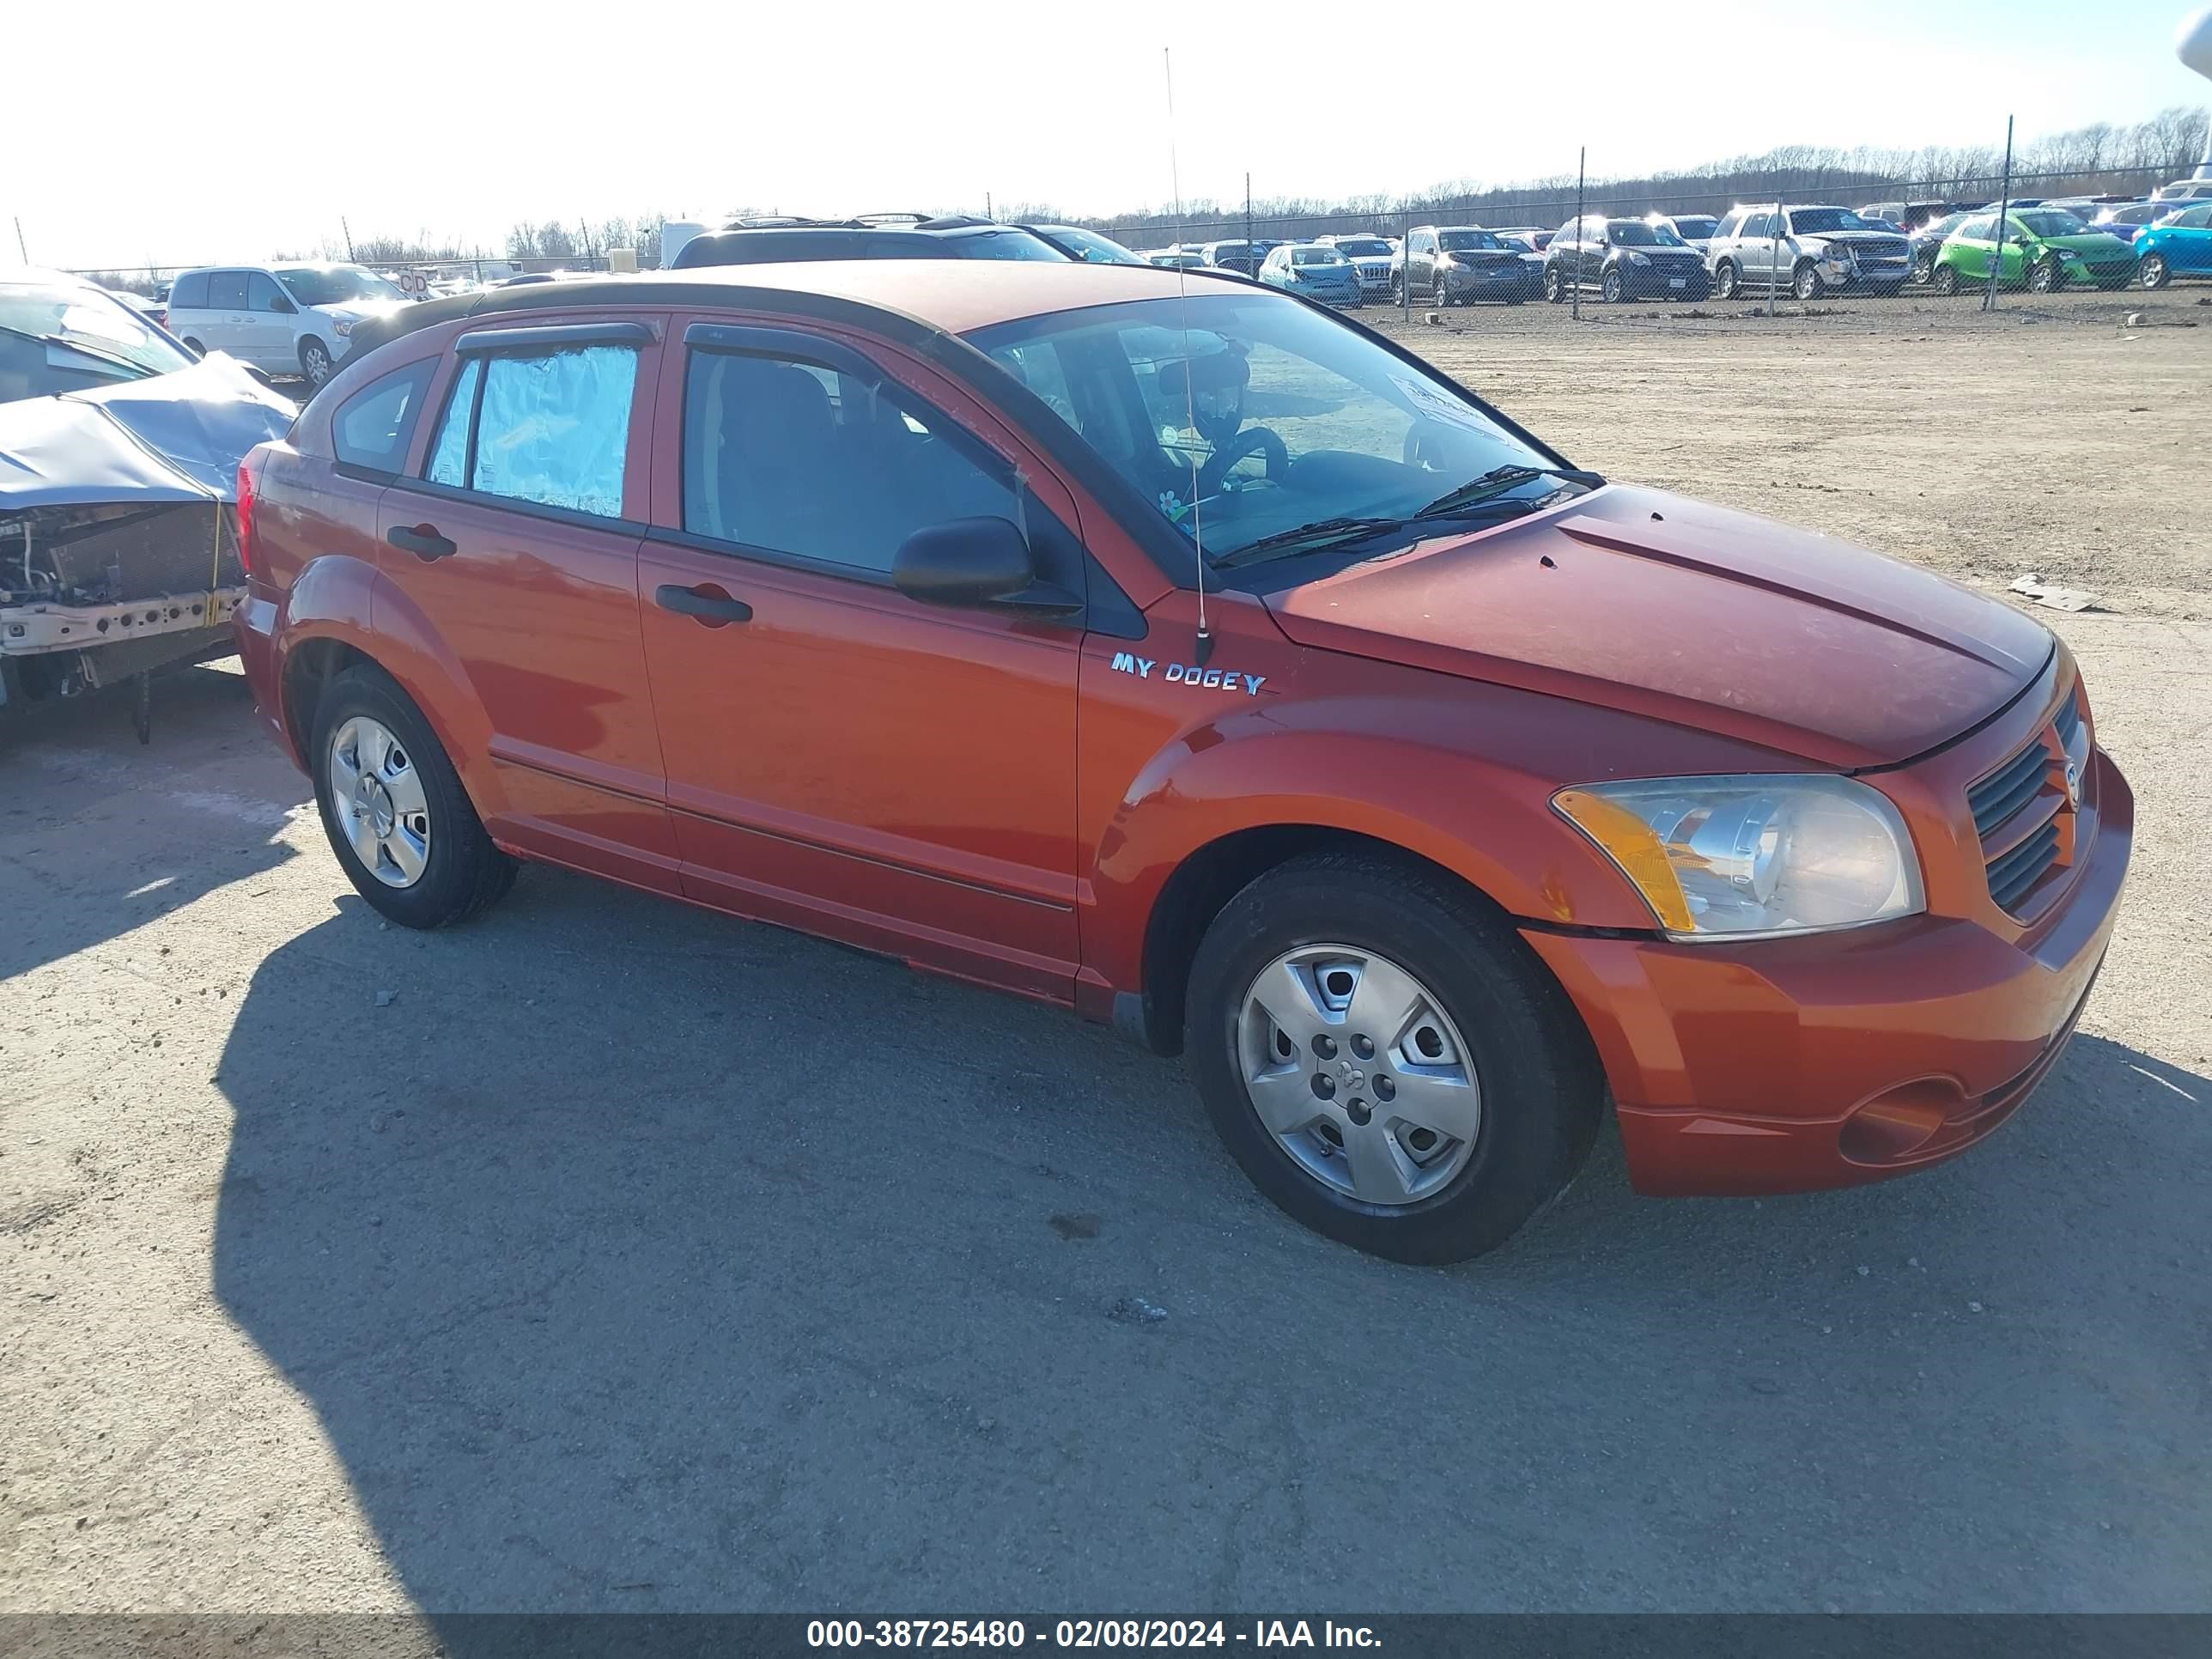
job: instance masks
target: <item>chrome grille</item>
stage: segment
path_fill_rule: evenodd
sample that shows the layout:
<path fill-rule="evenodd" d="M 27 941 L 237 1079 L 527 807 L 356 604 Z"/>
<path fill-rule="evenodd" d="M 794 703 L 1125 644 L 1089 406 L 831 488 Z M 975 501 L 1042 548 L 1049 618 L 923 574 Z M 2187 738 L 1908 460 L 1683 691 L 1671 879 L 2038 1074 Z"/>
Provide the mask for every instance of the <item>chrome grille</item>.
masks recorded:
<path fill-rule="evenodd" d="M 2062 779 L 2063 762 L 2040 734 L 1967 790 L 1967 803 L 1984 850 L 1988 890 L 1999 908 L 2014 915 L 2046 873 L 2058 863 L 2069 840 L 2065 816 L 2069 797 Z M 2077 694 L 2071 691 L 2053 718 L 2051 728 L 2062 754 L 2071 748 L 2081 726 Z"/>

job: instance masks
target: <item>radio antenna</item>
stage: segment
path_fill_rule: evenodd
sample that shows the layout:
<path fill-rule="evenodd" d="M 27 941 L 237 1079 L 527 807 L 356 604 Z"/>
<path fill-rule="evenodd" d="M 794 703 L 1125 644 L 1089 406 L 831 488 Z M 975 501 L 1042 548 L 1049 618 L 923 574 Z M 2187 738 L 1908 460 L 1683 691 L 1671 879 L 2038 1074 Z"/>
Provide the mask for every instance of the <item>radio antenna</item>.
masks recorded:
<path fill-rule="evenodd" d="M 1206 581 L 1206 562 L 1202 537 L 1200 477 L 1194 404 L 1194 387 L 1188 313 L 1188 277 L 1174 109 L 1171 50 L 1163 46 L 1176 242 L 1175 264 L 1177 275 L 1188 441 L 1185 451 L 1191 469 L 1189 509 L 1196 574 L 1197 624 L 1194 660 L 1200 668 L 1206 665 L 1213 643 L 1207 625 Z"/>

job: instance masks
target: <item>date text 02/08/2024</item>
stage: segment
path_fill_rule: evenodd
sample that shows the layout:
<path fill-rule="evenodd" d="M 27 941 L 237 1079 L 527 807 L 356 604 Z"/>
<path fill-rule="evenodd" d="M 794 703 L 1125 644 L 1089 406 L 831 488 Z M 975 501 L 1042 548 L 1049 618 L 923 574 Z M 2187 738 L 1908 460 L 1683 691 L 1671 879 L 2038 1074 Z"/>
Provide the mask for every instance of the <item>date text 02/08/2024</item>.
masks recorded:
<path fill-rule="evenodd" d="M 1061 1619 L 1034 1631 L 1038 1644 L 1066 1650 L 1224 1647 L 1235 1644 L 1255 1648 L 1376 1648 L 1381 1644 L 1372 1627 L 1297 1619 L 1254 1620 L 1249 1629 L 1231 1628 L 1224 1620 L 1133 1619 Z M 1024 1647 L 1032 1638 L 1028 1623 L 1022 1620 L 809 1620 L 805 1635 L 809 1648 L 882 1648 Z"/>

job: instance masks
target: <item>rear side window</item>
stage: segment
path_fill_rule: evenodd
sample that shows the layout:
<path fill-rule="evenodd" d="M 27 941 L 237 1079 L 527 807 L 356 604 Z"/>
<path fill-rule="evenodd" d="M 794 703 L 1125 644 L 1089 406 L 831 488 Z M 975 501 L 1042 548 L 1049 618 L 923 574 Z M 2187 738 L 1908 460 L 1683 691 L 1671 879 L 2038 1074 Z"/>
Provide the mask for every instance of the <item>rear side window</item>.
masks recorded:
<path fill-rule="evenodd" d="M 890 386 L 807 362 L 750 354 L 694 350 L 687 371 L 684 444 L 684 526 L 690 533 L 881 576 L 888 574 L 898 546 L 915 530 L 957 519 L 981 515 L 1022 521 L 1009 469 L 946 419 Z"/>
<path fill-rule="evenodd" d="M 339 462 L 389 473 L 397 471 L 404 456 L 436 362 L 429 359 L 405 367 L 363 387 L 342 404 L 332 419 L 333 449 Z"/>
<path fill-rule="evenodd" d="M 629 422 L 637 364 L 637 351 L 627 346 L 590 345 L 544 352 L 468 358 L 454 383 L 426 475 L 433 482 L 605 518 L 621 518 Z"/>
<path fill-rule="evenodd" d="M 209 305 L 211 309 L 241 310 L 246 307 L 247 287 L 246 272 L 231 270 L 211 273 L 209 279 Z"/>
<path fill-rule="evenodd" d="M 171 308 L 206 308 L 209 304 L 210 273 L 201 271 L 188 274 L 179 278 L 173 287 L 169 301 Z"/>
<path fill-rule="evenodd" d="M 2203 228 L 2212 226 L 2212 204 L 2191 209 L 2177 216 L 2173 222 L 2178 228 Z"/>

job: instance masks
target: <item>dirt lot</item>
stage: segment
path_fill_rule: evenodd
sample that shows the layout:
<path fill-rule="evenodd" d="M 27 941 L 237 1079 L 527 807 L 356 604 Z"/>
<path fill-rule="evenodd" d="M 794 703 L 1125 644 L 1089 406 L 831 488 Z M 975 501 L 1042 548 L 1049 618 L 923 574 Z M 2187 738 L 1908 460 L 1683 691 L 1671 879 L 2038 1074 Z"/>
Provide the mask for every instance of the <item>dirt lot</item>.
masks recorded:
<path fill-rule="evenodd" d="M 343 886 L 298 778 L 256 732 L 235 675 L 198 670 L 176 684 L 143 752 L 121 703 L 80 703 L 0 729 L 0 1609 L 368 1609 L 1213 1610 L 2211 1608 L 2212 885 L 2198 823 L 2212 768 L 2212 547 L 2203 531 L 2212 313 L 2175 295 L 2014 303 L 1997 317 L 1905 301 L 1808 318 L 1461 312 L 1416 343 L 1589 465 L 1847 534 L 1972 580 L 2034 570 L 2100 588 L 2116 610 L 2056 619 L 2085 664 L 2103 736 L 2139 792 L 2138 857 L 2117 940 L 2081 1036 L 2028 1110 L 1975 1156 L 1910 1182 L 1765 1203 L 1637 1200 L 1610 1140 L 1565 1201 L 1500 1255 L 1448 1273 L 1388 1267 L 1309 1237 L 1250 1194 L 1173 1067 L 1056 1014 L 550 872 L 478 926 L 428 938 L 384 927 Z M 2208 327 L 2121 328 L 2129 311 Z"/>

